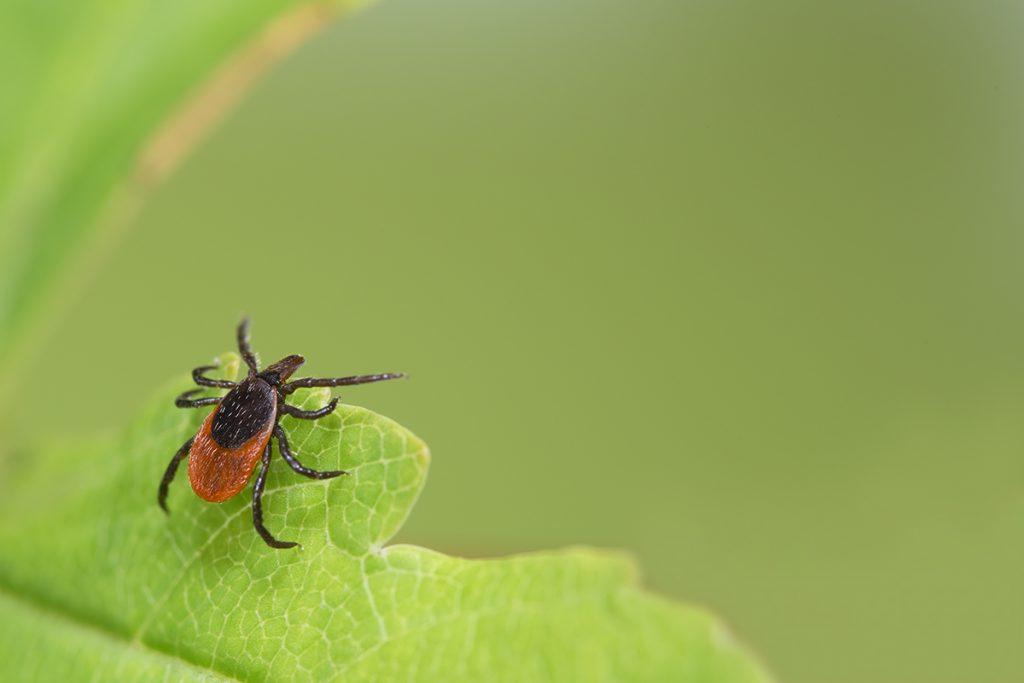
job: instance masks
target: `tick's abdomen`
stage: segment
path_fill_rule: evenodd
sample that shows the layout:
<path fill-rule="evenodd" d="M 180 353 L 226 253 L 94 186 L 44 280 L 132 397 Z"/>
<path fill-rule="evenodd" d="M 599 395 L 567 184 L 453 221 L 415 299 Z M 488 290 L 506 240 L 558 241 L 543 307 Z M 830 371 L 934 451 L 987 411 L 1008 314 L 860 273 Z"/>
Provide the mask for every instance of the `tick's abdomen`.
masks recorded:
<path fill-rule="evenodd" d="M 253 377 L 245 380 L 227 394 L 222 401 L 211 426 L 211 436 L 219 446 L 229 449 L 239 448 L 265 429 L 275 416 L 276 395 L 272 387 L 266 381 Z"/>
<path fill-rule="evenodd" d="M 222 502 L 234 496 L 244 488 L 269 441 L 275 422 L 277 410 L 275 391 L 269 384 L 258 378 L 253 377 L 245 380 L 229 392 L 205 420 L 190 448 L 188 464 L 189 479 L 195 493 L 207 501 Z"/>

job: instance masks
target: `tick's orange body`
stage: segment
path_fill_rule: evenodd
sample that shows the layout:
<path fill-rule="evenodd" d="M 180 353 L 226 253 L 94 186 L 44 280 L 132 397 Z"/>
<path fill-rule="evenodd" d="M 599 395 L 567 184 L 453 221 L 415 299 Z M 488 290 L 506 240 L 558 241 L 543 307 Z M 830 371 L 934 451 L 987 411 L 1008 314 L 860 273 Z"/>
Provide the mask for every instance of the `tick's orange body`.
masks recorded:
<path fill-rule="evenodd" d="M 209 502 L 223 502 L 233 497 L 245 487 L 269 442 L 275 422 L 276 411 L 271 415 L 266 427 L 240 446 L 235 448 L 227 448 L 218 444 L 211 434 L 212 426 L 220 405 L 208 415 L 192 443 L 188 457 L 188 476 L 192 488 L 199 497 Z"/>

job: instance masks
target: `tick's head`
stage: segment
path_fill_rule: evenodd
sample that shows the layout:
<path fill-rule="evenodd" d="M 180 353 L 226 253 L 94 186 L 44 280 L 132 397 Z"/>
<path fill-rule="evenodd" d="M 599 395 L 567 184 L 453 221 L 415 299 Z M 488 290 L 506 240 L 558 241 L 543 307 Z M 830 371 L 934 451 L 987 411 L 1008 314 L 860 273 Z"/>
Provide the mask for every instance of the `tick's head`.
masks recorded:
<path fill-rule="evenodd" d="M 258 374 L 258 376 L 273 386 L 279 386 L 283 383 L 300 367 L 305 363 L 304 357 L 297 355 L 290 355 L 271 365 Z"/>

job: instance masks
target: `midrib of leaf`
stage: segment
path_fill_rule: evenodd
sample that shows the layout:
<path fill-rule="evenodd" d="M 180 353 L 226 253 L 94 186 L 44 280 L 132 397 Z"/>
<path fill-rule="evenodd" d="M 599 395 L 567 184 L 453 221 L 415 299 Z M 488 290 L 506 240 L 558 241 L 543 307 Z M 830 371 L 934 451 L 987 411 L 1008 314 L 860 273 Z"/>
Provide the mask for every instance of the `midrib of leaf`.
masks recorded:
<path fill-rule="evenodd" d="M 79 614 L 63 608 L 30 591 L 23 589 L 19 590 L 3 579 L 0 572 L 0 598 L 7 600 L 10 604 L 32 611 L 41 616 L 87 633 L 93 633 L 106 639 L 110 644 L 123 647 L 127 650 L 151 654 L 201 672 L 207 672 L 218 676 L 227 681 L 241 681 L 230 674 L 211 665 L 205 665 L 146 641 L 144 637 L 154 618 L 160 615 L 160 610 L 167 601 L 178 589 L 190 570 L 201 558 L 206 550 L 215 544 L 223 532 L 238 518 L 252 513 L 248 507 L 242 507 L 226 517 L 207 539 L 182 565 L 166 591 L 157 599 L 140 625 L 131 636 L 127 636 L 98 620 L 90 620 Z M 294 482 L 265 490 L 264 499 L 269 505 L 275 495 L 299 486 L 328 486 L 330 481 L 311 481 L 299 479 Z M 385 644 L 388 636 L 383 619 L 376 609 L 374 596 L 364 572 L 362 586 L 374 607 L 374 612 L 381 631 L 382 642 L 375 644 L 374 650 Z M 336 552 L 364 561 L 368 556 L 353 555 L 349 550 L 334 543 L 327 534 L 327 542 Z M 237 362 L 229 365 L 237 369 Z M 101 484 L 101 480 L 92 483 Z"/>
<path fill-rule="evenodd" d="M 146 616 L 131 637 L 131 642 L 143 642 L 143 638 L 154 618 L 159 615 L 160 609 L 174 593 L 191 569 L 207 549 L 216 543 L 221 535 L 235 519 L 246 514 L 251 514 L 251 509 L 243 507 L 226 516 L 222 523 L 212 532 L 208 538 L 188 559 L 173 578 L 169 587 L 155 602 Z M 264 494 L 264 500 L 268 502 L 273 501 L 273 494 L 301 485 L 311 486 L 326 485 L 327 481 L 306 481 L 301 480 L 288 484 L 272 489 L 267 489 Z"/>
<path fill-rule="evenodd" d="M 228 681 L 241 681 L 233 675 L 211 664 L 204 664 L 146 641 L 144 637 L 149 625 L 169 597 L 177 591 L 188 571 L 234 519 L 249 512 L 248 508 L 242 508 L 226 517 L 224 521 L 182 566 L 169 588 L 154 605 L 137 631 L 128 637 L 98 620 L 90 620 L 80 614 L 67 610 L 27 590 L 18 590 L 0 578 L 0 598 L 67 627 L 102 637 L 112 646 L 157 657 L 195 671 L 209 673 Z M 605 593 L 594 591 L 561 591 L 556 602 L 463 608 L 461 599 L 451 614 L 439 618 L 421 627 L 389 633 L 384 619 L 377 608 L 375 594 L 369 583 L 365 563 L 372 555 L 355 556 L 345 548 L 327 540 L 331 550 L 346 556 L 359 559 L 363 568 L 361 586 L 374 608 L 374 615 L 380 630 L 380 639 L 348 662 L 336 673 L 340 676 L 388 645 L 412 638 L 460 621 L 477 622 L 483 618 L 513 614 L 526 614 L 566 609 L 608 597 Z M 408 543 L 383 547 L 376 555 L 386 561 L 391 550 L 416 554 L 435 555 L 432 551 Z M 326 486 L 330 482 L 310 482 L 300 481 L 267 491 L 268 501 L 272 495 L 299 486 Z M 461 559 L 462 571 L 469 570 L 475 561 Z M 626 583 L 618 593 L 624 593 L 634 589 Z M 386 571 L 400 573 L 404 570 L 389 567 Z M 473 642 L 466 642 L 465 647 L 470 648 Z M 529 558 L 530 553 L 518 557 Z"/>
<path fill-rule="evenodd" d="M 198 674 L 209 674 L 225 681 L 243 682 L 225 672 L 186 659 L 175 653 L 164 651 L 140 641 L 129 640 L 121 634 L 99 622 L 85 620 L 78 615 L 62 610 L 27 593 L 14 591 L 10 586 L 0 582 L 0 601 L 6 602 L 9 607 L 32 615 L 52 623 L 58 627 L 73 631 L 85 636 L 90 636 L 100 639 L 108 645 L 146 656 L 150 656 Z"/>
<path fill-rule="evenodd" d="M 379 609 L 372 589 L 369 583 L 369 573 L 366 560 L 366 555 L 361 560 L 360 565 L 361 571 L 362 587 L 367 597 L 372 613 L 377 624 L 381 641 L 386 641 L 389 636 L 387 627 Z M 331 542 L 334 548 L 339 547 Z"/>
<path fill-rule="evenodd" d="M 225 681 L 243 682 L 231 674 L 214 666 L 191 660 L 178 653 L 162 649 L 142 639 L 144 627 L 130 638 L 97 620 L 89 620 L 78 614 L 63 609 L 27 591 L 17 591 L 5 582 L 0 581 L 0 598 L 16 609 L 27 611 L 65 628 L 101 638 L 110 646 L 156 658 L 194 672 L 214 675 Z M 344 665 L 335 675 L 342 676 L 387 645 L 423 635 L 437 629 L 460 621 L 477 622 L 484 618 L 510 614 L 525 614 L 563 610 L 609 597 L 603 593 L 592 591 L 568 592 L 562 591 L 556 602 L 493 606 L 466 609 L 461 606 L 450 614 L 423 626 L 389 634 L 378 611 L 376 617 L 381 629 L 381 638 Z M 406 552 L 429 553 L 433 551 L 407 544 L 383 548 L 380 556 L 386 558 L 388 551 L 393 548 Z M 372 601 L 373 592 L 366 580 L 367 574 L 364 570 L 363 586 Z M 332 544 L 334 551 L 349 555 L 347 550 Z M 151 614 L 158 614 L 160 605 L 155 605 Z M 627 592 L 631 589 L 627 584 L 619 593 Z M 466 648 L 472 647 L 472 639 L 467 639 Z M 187 566 L 182 567 L 181 576 L 186 574 Z M 192 564 L 201 551 L 186 564 Z M 466 559 L 466 565 L 474 563 Z M 286 486 L 275 490 L 291 488 Z"/>

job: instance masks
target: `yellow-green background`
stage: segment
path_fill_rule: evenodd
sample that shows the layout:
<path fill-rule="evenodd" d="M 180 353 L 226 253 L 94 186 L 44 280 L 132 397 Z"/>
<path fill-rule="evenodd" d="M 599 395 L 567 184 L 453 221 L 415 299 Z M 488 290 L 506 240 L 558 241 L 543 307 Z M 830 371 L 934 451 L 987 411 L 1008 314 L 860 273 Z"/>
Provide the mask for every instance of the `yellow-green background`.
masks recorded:
<path fill-rule="evenodd" d="M 15 412 L 11 439 L 88 430 L 125 421 L 164 379 L 228 349 L 240 311 L 253 314 L 255 343 L 265 358 L 300 352 L 317 375 L 396 369 L 412 373 L 411 382 L 353 389 L 342 397 L 390 415 L 426 438 L 434 453 L 430 484 L 401 537 L 445 551 L 477 556 L 577 543 L 628 548 L 637 554 L 654 589 L 718 610 L 786 682 L 1010 682 L 1024 679 L 1024 143 L 1024 8 L 1016 2 L 728 2 L 669 0 L 387 0 L 321 35 L 274 72 L 150 202 L 128 236 L 45 345 Z"/>

